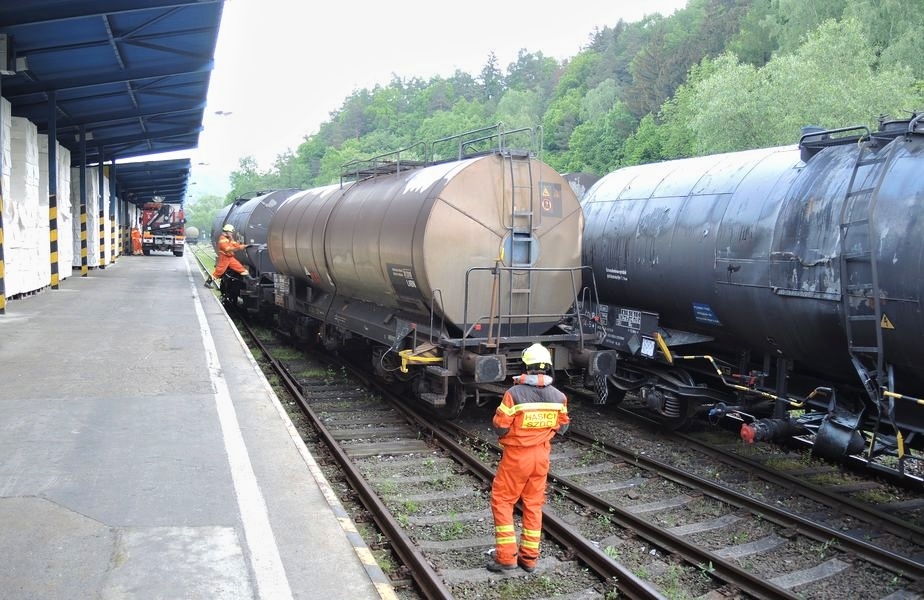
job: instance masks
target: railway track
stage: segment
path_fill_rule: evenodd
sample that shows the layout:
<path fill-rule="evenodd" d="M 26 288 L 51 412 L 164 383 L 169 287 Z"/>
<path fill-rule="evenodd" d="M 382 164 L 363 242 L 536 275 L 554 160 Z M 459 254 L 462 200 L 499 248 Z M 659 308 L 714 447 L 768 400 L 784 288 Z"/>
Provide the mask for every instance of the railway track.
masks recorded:
<path fill-rule="evenodd" d="M 656 444 L 623 446 L 580 431 L 575 425 L 566 443 L 557 445 L 551 474 L 557 490 L 550 495 L 550 509 L 579 513 L 571 522 L 587 535 L 612 547 L 612 552 L 633 565 L 633 570 L 670 578 L 678 557 L 691 565 L 708 565 L 713 575 L 756 597 L 846 597 L 858 589 L 890 590 L 881 594 L 860 597 L 884 597 L 895 591 L 899 597 L 916 597 L 924 569 L 920 528 L 861 503 L 849 503 L 841 495 L 789 485 L 787 494 L 809 496 L 814 505 L 810 510 L 807 499 L 787 506 L 777 494 L 757 494 L 711 477 L 691 474 L 691 464 L 716 464 L 688 456 L 682 467 L 649 457 L 663 454 Z M 563 495 L 587 507 L 587 512 L 575 511 L 572 504 L 557 502 Z M 753 473 L 756 467 L 746 460 L 738 463 L 738 473 Z M 626 426 L 613 422 L 602 427 L 611 433 L 624 430 Z M 649 556 L 632 556 L 633 549 L 649 548 Z M 769 482 L 780 477 L 768 470 L 761 480 Z M 727 471 L 731 474 L 734 456 L 726 456 Z M 670 557 L 670 561 L 650 559 L 662 554 Z M 640 537 L 648 544 L 634 543 Z"/>
<path fill-rule="evenodd" d="M 659 592 L 584 539 L 570 539 L 569 528 L 550 519 L 545 530 L 550 538 L 536 573 L 494 574 L 484 568 L 494 544 L 488 496 L 493 472 L 474 451 L 463 446 L 429 423 L 428 418 L 392 401 L 395 397 L 382 389 L 372 393 L 363 387 L 335 382 L 322 365 L 307 366 L 299 360 L 300 375 L 293 375 L 283 361 L 270 358 L 285 386 L 304 411 L 338 463 L 346 479 L 385 536 L 394 554 L 402 561 L 420 594 L 427 598 L 500 597 L 594 597 L 663 598 Z M 263 343 L 264 354 L 271 357 L 274 352 Z"/>
<path fill-rule="evenodd" d="M 292 378 L 292 386 L 303 393 L 310 411 L 350 473 L 348 478 L 367 506 L 378 504 L 376 520 L 426 597 L 482 597 L 487 589 L 515 597 L 556 597 L 573 594 L 601 597 L 695 597 L 818 598 L 871 587 L 884 592 L 878 597 L 913 598 L 924 567 L 913 555 L 916 530 L 902 531 L 900 520 L 889 526 L 870 516 L 868 530 L 856 527 L 847 531 L 819 523 L 679 469 L 640 456 L 638 449 L 623 448 L 577 432 L 555 446 L 542 562 L 536 573 L 492 574 L 483 568 L 494 541 L 488 490 L 499 451 L 488 435 L 489 413 L 473 424 L 429 423 L 428 418 L 399 405 L 383 406 L 381 399 L 389 394 L 329 385 L 329 374 L 321 378 Z M 641 485 L 664 490 L 662 498 L 627 503 Z M 704 537 L 727 529 L 727 545 L 705 544 Z M 882 536 L 891 536 L 891 545 L 903 546 L 902 553 L 891 549 Z M 860 508 L 854 508 L 851 518 L 860 521 Z M 875 536 L 883 546 L 863 540 Z M 631 581 L 632 589 L 619 587 Z"/>
<path fill-rule="evenodd" d="M 706 448 L 709 460 L 689 460 L 702 472 L 649 458 L 661 454 L 657 447 L 622 446 L 597 433 L 573 431 L 565 441 L 555 444 L 544 530 L 543 557 L 536 572 L 491 573 L 483 568 L 493 544 L 493 525 L 488 507 L 490 483 L 499 452 L 489 431 L 490 411 L 483 410 L 471 422 L 437 423 L 398 404 L 384 404 L 388 390 L 370 391 L 371 383 L 343 384 L 330 367 L 305 367 L 301 355 L 292 374 L 290 360 L 270 359 L 337 461 L 339 469 L 376 524 L 384 544 L 404 566 L 393 570 L 398 587 L 409 577 L 417 593 L 426 598 L 468 597 L 793 598 L 862 597 L 900 599 L 921 597 L 923 530 L 907 520 L 844 498 L 842 493 L 824 492 L 768 469 L 758 477 L 759 464 Z M 601 427 L 608 432 L 624 431 L 625 423 L 614 419 Z M 722 478 L 707 466 L 722 464 Z M 263 348 L 272 358 L 275 348 Z"/>

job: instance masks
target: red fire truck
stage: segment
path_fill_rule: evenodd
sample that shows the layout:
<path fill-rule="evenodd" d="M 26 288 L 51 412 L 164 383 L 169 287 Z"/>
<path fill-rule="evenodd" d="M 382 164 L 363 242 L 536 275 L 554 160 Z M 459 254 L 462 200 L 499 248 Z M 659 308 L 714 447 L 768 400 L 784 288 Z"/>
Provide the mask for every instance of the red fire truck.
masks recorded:
<path fill-rule="evenodd" d="M 142 207 L 141 225 L 142 235 L 142 251 L 144 255 L 149 255 L 153 251 L 172 251 L 175 256 L 183 256 L 185 237 L 185 215 L 181 205 L 155 201 L 145 203 Z"/>

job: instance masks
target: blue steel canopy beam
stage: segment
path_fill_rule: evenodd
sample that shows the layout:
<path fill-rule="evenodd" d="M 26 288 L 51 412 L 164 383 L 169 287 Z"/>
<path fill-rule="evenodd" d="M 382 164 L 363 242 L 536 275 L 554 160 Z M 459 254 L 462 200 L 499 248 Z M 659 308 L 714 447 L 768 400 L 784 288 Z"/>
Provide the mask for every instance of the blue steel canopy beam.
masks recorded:
<path fill-rule="evenodd" d="M 19 97 L 39 93 L 45 93 L 53 89 L 59 91 L 81 89 L 101 85 L 131 81 L 140 81 L 188 74 L 207 73 L 211 71 L 214 65 L 211 59 L 198 64 L 192 65 L 179 69 L 174 65 L 160 65 L 153 67 L 99 73 L 76 77 L 55 79 L 46 81 L 31 82 L 17 85 L 12 84 L 6 97 L 12 101 Z"/>
<path fill-rule="evenodd" d="M 26 24 L 49 23 L 94 15 L 147 11 L 152 9 L 210 4 L 220 4 L 222 0 L 147 0 L 141 7 L 137 1 L 129 0 L 83 0 L 79 2 L 62 2 L 58 0 L 30 0 L 26 7 L 13 9 L 14 2 L 10 2 L 11 6 L 0 9 L 0 27 Z"/>

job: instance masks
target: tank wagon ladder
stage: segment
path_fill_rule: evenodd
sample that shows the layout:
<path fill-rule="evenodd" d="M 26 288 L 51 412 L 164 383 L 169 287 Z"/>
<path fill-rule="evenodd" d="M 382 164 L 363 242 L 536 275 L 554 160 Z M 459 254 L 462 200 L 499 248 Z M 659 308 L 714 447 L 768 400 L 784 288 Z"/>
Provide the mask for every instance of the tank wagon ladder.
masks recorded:
<path fill-rule="evenodd" d="M 887 151 L 876 152 L 876 142 L 867 137 L 867 142 L 860 141 L 860 147 L 846 191 L 840 214 L 840 279 L 845 329 L 851 359 L 868 395 L 877 409 L 876 426 L 869 444 L 868 455 L 872 455 L 884 408 L 890 421 L 894 424 L 894 402 L 891 396 L 881 391 L 885 388 L 892 393 L 894 384 L 888 367 L 884 362 L 882 293 L 879 284 L 876 225 L 874 215 L 879 192 L 896 146 L 892 144 Z M 855 308 L 851 306 L 851 298 L 865 293 L 867 305 L 863 311 L 863 300 Z M 871 168 L 866 177 L 857 176 L 866 167 Z M 861 187 L 872 176 L 874 181 L 870 187 Z"/>
<path fill-rule="evenodd" d="M 526 328 L 529 329 L 531 313 L 531 298 L 533 283 L 533 271 L 530 267 L 534 250 L 533 242 L 535 207 L 536 203 L 531 159 L 535 154 L 538 134 L 536 130 L 528 127 L 505 131 L 501 122 L 491 126 L 434 141 L 431 145 L 431 151 L 440 144 L 450 141 L 457 142 L 457 159 L 479 154 L 494 154 L 500 156 L 504 162 L 505 181 L 502 185 L 506 188 L 509 179 L 510 207 L 509 220 L 505 225 L 509 239 L 510 257 L 503 256 L 504 248 L 496 261 L 492 283 L 491 316 L 488 325 L 487 345 L 493 347 L 497 346 L 501 322 L 497 323 L 498 335 L 494 335 L 494 316 L 500 314 L 502 282 L 507 284 L 506 315 L 515 315 L 514 304 L 517 297 L 525 298 L 526 306 L 524 311 Z M 513 149 L 508 144 L 511 137 L 528 134 L 530 149 Z M 526 165 L 525 181 L 519 181 L 516 165 L 520 162 Z M 475 150 L 487 142 L 496 142 L 496 146 L 491 150 L 480 152 Z M 500 268 L 507 257 L 512 265 L 521 269 L 508 269 Z"/>
<path fill-rule="evenodd" d="M 531 157 L 528 152 L 505 149 L 500 152 L 505 164 L 505 172 L 509 175 L 510 207 L 509 220 L 506 225 L 510 240 L 510 266 L 515 267 L 523 267 L 526 272 L 517 272 L 513 270 L 505 270 L 509 293 L 507 299 L 507 314 L 513 314 L 515 298 L 524 298 L 526 303 L 525 313 L 530 314 L 533 273 L 529 267 L 532 261 L 535 225 L 535 196 Z M 518 175 L 516 163 L 521 161 L 525 163 L 526 169 L 525 182 Z M 527 317 L 527 330 L 529 326 L 529 317 Z M 498 270 L 497 277 L 502 271 Z"/>

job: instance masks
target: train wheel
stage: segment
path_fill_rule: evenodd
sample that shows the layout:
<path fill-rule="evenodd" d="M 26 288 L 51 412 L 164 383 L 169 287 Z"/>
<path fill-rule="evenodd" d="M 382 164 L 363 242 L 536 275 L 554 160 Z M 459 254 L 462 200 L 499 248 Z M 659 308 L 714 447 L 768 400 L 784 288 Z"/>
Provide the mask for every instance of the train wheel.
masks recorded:
<path fill-rule="evenodd" d="M 437 409 L 437 414 L 442 418 L 448 420 L 455 419 L 460 415 L 466 404 L 469 394 L 464 385 L 458 382 L 450 382 L 445 405 Z"/>
<path fill-rule="evenodd" d="M 436 379 L 423 376 L 417 376 L 412 384 L 413 392 L 417 399 L 437 418 L 448 420 L 458 417 L 465 405 L 468 395 L 463 385 L 454 381 L 450 382 L 442 378 Z"/>
<path fill-rule="evenodd" d="M 616 386 L 612 377 L 605 377 L 606 395 L 605 401 L 600 403 L 613 406 L 619 406 L 625 398 L 627 391 Z M 598 390 L 598 397 L 599 395 L 599 388 Z"/>

